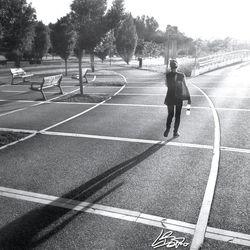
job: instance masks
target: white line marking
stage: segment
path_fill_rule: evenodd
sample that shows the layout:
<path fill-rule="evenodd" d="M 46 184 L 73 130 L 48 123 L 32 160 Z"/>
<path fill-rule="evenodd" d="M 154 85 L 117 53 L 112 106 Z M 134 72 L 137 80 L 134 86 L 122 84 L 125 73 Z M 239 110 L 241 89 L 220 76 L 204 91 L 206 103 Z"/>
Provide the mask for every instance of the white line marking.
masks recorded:
<path fill-rule="evenodd" d="M 153 215 L 145 214 L 140 212 L 118 208 L 104 205 L 96 204 L 69 199 L 57 197 L 55 196 L 42 194 L 20 190 L 10 188 L 0 187 L 0 196 L 24 201 L 34 202 L 40 204 L 64 208 L 77 211 L 94 214 L 127 221 L 143 224 L 151 226 L 184 233 L 194 234 L 195 225 L 188 223 Z M 215 228 L 208 227 L 205 236 L 208 238 L 218 240 L 246 246 L 250 246 L 250 235 L 231 231 L 223 230 Z"/>
<path fill-rule="evenodd" d="M 208 220 L 210 212 L 214 194 L 217 178 L 219 165 L 220 153 L 220 127 L 219 118 L 215 108 L 212 102 L 205 92 L 203 91 L 198 87 L 193 84 L 193 86 L 203 93 L 207 100 L 212 111 L 214 119 L 214 127 L 215 125 L 214 133 L 214 137 L 213 156 L 211 164 L 211 168 L 206 188 L 203 200 L 195 230 L 194 236 L 190 247 L 191 250 L 196 250 L 200 249 L 200 248 L 203 243 L 205 236 Z"/>
<path fill-rule="evenodd" d="M 126 142 L 130 142 L 148 144 L 160 144 L 158 143 L 174 146 L 182 146 L 187 147 L 196 148 L 213 149 L 213 147 L 208 145 L 192 144 L 188 143 L 181 143 L 164 141 L 156 140 L 139 139 L 129 138 L 120 137 L 104 136 L 94 135 L 86 134 L 68 133 L 62 132 L 46 131 L 44 130 L 39 132 L 42 134 L 47 135 L 62 136 L 71 137 L 86 138 L 104 140 L 119 141 Z"/>
<path fill-rule="evenodd" d="M 63 96 L 74 92 L 78 90 L 79 89 L 75 90 L 74 90 L 70 92 L 68 92 L 62 95 L 49 99 L 45 101 L 41 101 L 37 102 L 38 101 L 32 101 L 37 103 L 34 104 L 20 109 L 18 109 L 11 111 L 1 114 L 0 113 L 0 117 L 15 113 L 21 111 L 25 110 L 29 108 L 34 107 L 41 105 L 45 103 L 49 103 L 51 101 Z"/>
<path fill-rule="evenodd" d="M 221 146 L 220 149 L 224 151 L 234 152 L 241 153 L 245 153 L 250 154 L 250 149 L 238 148 L 229 147 Z"/>
<path fill-rule="evenodd" d="M 125 88 L 125 85 L 121 87 L 120 90 L 119 90 L 111 97 L 110 97 L 107 99 L 99 103 L 98 103 L 92 107 L 88 109 L 83 111 L 83 112 L 77 114 L 62 121 L 57 123 L 42 130 L 40 131 L 43 132 L 49 130 L 55 127 L 67 122 L 80 116 L 98 107 L 104 103 L 109 100 L 113 97 L 117 95 L 121 91 Z"/>
<path fill-rule="evenodd" d="M 39 101 L 29 100 L 12 100 L 4 99 L 0 99 L 0 102 L 7 102 L 16 103 L 14 102 L 20 103 L 18 102 L 22 103 L 31 102 L 32 103 L 33 102 L 37 102 Z"/>
<path fill-rule="evenodd" d="M 1 90 L 0 92 L 2 93 L 6 93 L 4 92 L 9 93 L 15 92 L 20 93 L 28 93 L 28 91 L 24 91 L 23 89 L 23 91 L 17 90 Z"/>
<path fill-rule="evenodd" d="M 167 89 L 167 87 L 165 86 L 128 86 L 125 88 L 132 89 Z M 237 90 L 241 89 L 246 90 L 250 89 L 249 87 L 199 87 L 202 89 L 209 89 L 213 90 L 220 89 L 228 89 Z M 189 86 L 189 87 L 194 88 L 193 86 Z M 190 84 L 189 82 L 188 84 Z"/>
<path fill-rule="evenodd" d="M 84 112 L 79 113 L 64 120 L 48 127 L 42 130 L 41 131 L 42 134 L 43 132 L 51 129 L 60 125 L 76 118 L 88 112 L 104 103 L 104 101 L 100 102 L 102 103 L 99 103 L 88 109 L 83 111 Z"/>
<path fill-rule="evenodd" d="M 33 133 L 25 137 L 15 141 L 7 144 L 3 146 L 0 147 L 0 150 L 2 150 L 10 146 L 12 146 L 22 141 L 28 140 L 29 139 L 35 136 L 36 134 L 37 133 Z"/>
<path fill-rule="evenodd" d="M 62 97 L 66 95 L 68 95 L 75 92 L 79 90 L 79 88 L 76 89 L 72 91 L 64 93 L 66 94 L 60 95 L 55 97 L 44 101 L 40 101 L 37 103 L 33 105 L 19 109 L 18 109 L 8 112 L 1 114 L 0 113 L 0 117 L 14 113 L 25 110 L 29 108 L 41 105 L 45 103 L 48 103 L 54 100 Z M 96 79 L 95 77 L 90 81 L 94 81 Z M 87 85 L 83 86 L 86 87 L 86 86 Z"/>
<path fill-rule="evenodd" d="M 0 128 L 0 131 L 9 132 L 15 132 L 19 133 L 17 132 L 30 133 L 36 133 L 40 132 L 36 130 L 31 130 L 21 129 L 7 128 Z"/>
<path fill-rule="evenodd" d="M 118 95 L 131 96 L 165 96 L 166 94 L 149 93 L 123 93 Z M 243 99 L 249 99 L 250 97 L 248 96 L 224 96 L 212 95 L 208 95 L 209 97 L 214 98 L 231 98 L 238 99 L 236 98 Z M 191 94 L 191 97 L 204 97 L 204 95 L 195 94 Z M 101 94 L 100 92 L 99 94 Z"/>
<path fill-rule="evenodd" d="M 28 94 L 32 91 L 28 90 L 1 90 L 0 93 L 26 93 Z M 45 93 L 50 94 L 56 94 L 59 92 L 57 91 L 45 91 Z M 64 89 L 65 88 L 76 88 L 73 86 L 69 87 L 67 86 L 60 86 Z"/>
<path fill-rule="evenodd" d="M 155 104 L 157 105 L 151 104 L 138 104 L 120 103 L 105 103 L 102 105 L 107 106 L 123 106 L 140 107 L 165 108 L 166 108 L 166 105 L 161 105 Z M 71 105 L 91 105 L 94 103 L 90 103 L 84 102 L 86 103 L 78 102 L 58 102 L 54 101 L 52 102 L 49 100 L 47 100 L 46 103 L 53 104 L 59 104 L 66 105 L 64 104 Z M 250 109 L 232 108 L 215 108 L 216 110 L 233 111 L 246 112 L 250 112 Z M 38 102 L 40 103 L 41 101 L 22 100 L 21 100 L 13 100 L 10 102 L 18 102 L 22 103 L 31 102 Z M 194 106 L 190 107 L 193 109 L 211 109 L 210 107 Z M 0 102 L 7 102 L 10 100 L 4 99 L 0 99 Z M 186 108 L 186 106 L 182 107 L 185 108 Z M 90 94 L 92 93 L 88 93 L 86 94 Z M 45 102 L 44 100 L 43 104 Z M 101 93 L 104 94 L 106 93 Z"/>
<path fill-rule="evenodd" d="M 127 84 L 127 80 L 125 76 L 120 73 L 116 72 L 115 73 L 119 75 L 123 78 L 123 79 L 125 83 L 125 86 Z"/>
<path fill-rule="evenodd" d="M 26 107 L 14 110 L 1 114 L 0 113 L 0 117 L 11 114 L 21 111 L 22 111 L 28 108 L 28 107 L 32 107 L 33 105 Z"/>
<path fill-rule="evenodd" d="M 192 148 L 207 149 L 212 150 L 214 146 L 207 145 L 190 143 L 172 142 L 156 140 L 150 140 L 142 139 L 128 138 L 120 137 L 104 136 L 96 135 L 84 134 L 70 133 L 66 132 L 46 131 L 30 130 L 22 129 L 4 128 L 0 128 L 0 131 L 19 132 L 30 133 L 43 134 L 43 135 L 60 136 L 70 137 L 83 138 L 95 139 L 104 140 L 119 141 L 124 142 L 131 142 L 135 143 L 152 144 L 159 143 L 164 144 L 167 146 L 187 147 Z M 224 151 L 242 153 L 250 154 L 250 149 L 236 148 L 221 146 L 220 150 Z"/>
<path fill-rule="evenodd" d="M 79 90 L 79 88 L 76 89 L 69 92 L 67 92 L 62 95 L 57 96 L 48 100 L 44 101 L 44 102 L 48 103 L 46 102 L 50 102 L 57 99 L 62 97 L 73 93 Z"/>

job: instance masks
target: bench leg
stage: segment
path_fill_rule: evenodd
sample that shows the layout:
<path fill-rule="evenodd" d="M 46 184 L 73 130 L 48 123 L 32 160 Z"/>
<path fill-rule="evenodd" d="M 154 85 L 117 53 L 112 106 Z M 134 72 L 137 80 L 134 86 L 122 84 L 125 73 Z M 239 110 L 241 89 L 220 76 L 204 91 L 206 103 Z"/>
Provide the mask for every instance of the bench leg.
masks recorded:
<path fill-rule="evenodd" d="M 84 77 L 86 81 L 86 83 L 88 83 L 88 80 L 86 76 Z"/>
<path fill-rule="evenodd" d="M 45 95 L 42 89 L 41 92 L 43 96 L 44 100 L 47 100 Z"/>
<path fill-rule="evenodd" d="M 12 86 L 14 83 L 14 78 L 12 78 L 11 83 Z"/>

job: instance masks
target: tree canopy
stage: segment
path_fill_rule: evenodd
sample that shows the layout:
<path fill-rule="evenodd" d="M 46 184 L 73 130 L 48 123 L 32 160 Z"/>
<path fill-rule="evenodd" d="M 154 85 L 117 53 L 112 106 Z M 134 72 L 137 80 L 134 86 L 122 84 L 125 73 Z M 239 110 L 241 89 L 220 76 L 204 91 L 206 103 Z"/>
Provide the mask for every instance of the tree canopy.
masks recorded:
<path fill-rule="evenodd" d="M 154 17 L 151 17 L 143 15 L 140 17 L 141 16 L 137 16 L 134 20 L 135 25 L 139 40 L 140 39 L 142 39 L 146 41 L 154 41 L 154 38 L 156 35 L 157 30 L 159 26 L 158 22 L 156 21 Z"/>
<path fill-rule="evenodd" d="M 107 12 L 106 17 L 107 21 L 107 25 L 108 29 L 114 29 L 116 30 L 119 26 L 122 20 L 124 19 L 125 15 L 124 10 L 125 12 L 124 5 L 124 0 L 113 0 L 111 7 Z"/>
<path fill-rule="evenodd" d="M 41 21 L 36 23 L 34 33 L 34 39 L 32 49 L 32 54 L 33 54 L 35 59 L 40 60 L 47 52 L 50 44 L 49 31 L 47 27 Z"/>
<path fill-rule="evenodd" d="M 69 57 L 73 51 L 75 44 L 76 33 L 75 32 L 71 23 L 70 17 L 69 16 L 65 16 L 58 20 L 57 21 L 54 25 L 50 25 L 50 29 L 51 29 L 50 33 L 50 37 L 52 46 L 54 52 L 62 58 L 65 62 L 65 73 L 67 76 L 67 61 Z"/>
<path fill-rule="evenodd" d="M 136 32 L 136 28 L 134 24 L 134 21 L 131 14 L 128 14 L 124 21 L 121 24 L 117 31 L 117 35 L 116 40 L 117 51 L 128 65 L 133 56 L 136 48 L 137 44 L 138 37 Z"/>
<path fill-rule="evenodd" d="M 107 0 L 74 0 L 71 6 L 72 14 L 71 12 L 73 24 L 76 31 L 77 37 L 77 48 L 79 51 L 84 49 L 89 51 L 93 51 L 95 47 L 99 42 L 102 37 L 106 32 L 106 28 L 104 24 L 104 17 L 107 6 Z"/>
<path fill-rule="evenodd" d="M 0 22 L 2 29 L 2 45 L 8 52 L 9 57 L 12 57 L 12 59 L 16 60 L 17 67 L 20 59 L 24 52 L 31 49 L 33 38 L 33 30 L 36 19 L 36 12 L 34 8 L 32 8 L 31 4 L 27 4 L 26 0 L 0 0 Z"/>

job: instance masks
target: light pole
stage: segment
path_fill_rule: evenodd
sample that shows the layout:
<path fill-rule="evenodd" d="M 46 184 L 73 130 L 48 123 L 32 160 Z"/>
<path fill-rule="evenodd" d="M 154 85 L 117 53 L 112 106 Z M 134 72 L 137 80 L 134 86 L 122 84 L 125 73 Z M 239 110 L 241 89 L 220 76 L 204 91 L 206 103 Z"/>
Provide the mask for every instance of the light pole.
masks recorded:
<path fill-rule="evenodd" d="M 167 40 L 166 38 L 167 46 L 165 54 L 165 60 L 166 70 L 168 70 L 168 66 L 170 57 L 170 42 L 171 44 L 171 49 L 173 53 L 173 39 L 177 33 L 177 27 L 175 26 L 167 25 L 166 32 Z"/>

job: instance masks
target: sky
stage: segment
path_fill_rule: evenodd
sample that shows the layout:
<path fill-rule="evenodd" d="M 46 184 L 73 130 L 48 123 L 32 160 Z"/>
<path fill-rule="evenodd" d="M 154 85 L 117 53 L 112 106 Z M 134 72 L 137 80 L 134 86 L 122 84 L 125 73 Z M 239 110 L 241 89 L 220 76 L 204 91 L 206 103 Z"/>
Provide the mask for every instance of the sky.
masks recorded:
<path fill-rule="evenodd" d="M 243 41 L 250 41 L 250 0 L 124 0 L 126 11 L 131 12 L 133 17 L 145 15 L 153 16 L 159 24 L 159 28 L 163 31 L 165 30 L 167 25 L 177 26 L 179 30 L 186 35 L 195 39 L 199 38 L 206 39 L 222 39 L 229 37 Z M 73 0 L 26 0 L 36 9 L 37 15 L 37 19 L 42 21 L 46 24 L 51 22 L 55 24 L 56 20 L 70 12 L 70 5 Z M 111 4 L 112 0 L 108 0 L 108 7 Z"/>

